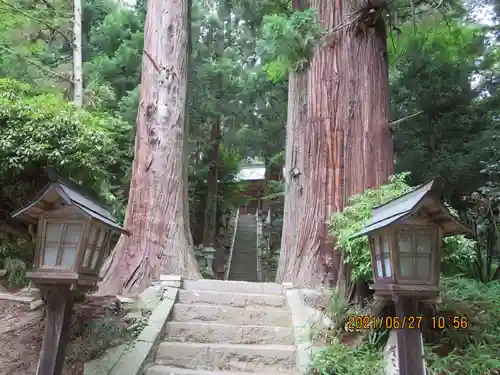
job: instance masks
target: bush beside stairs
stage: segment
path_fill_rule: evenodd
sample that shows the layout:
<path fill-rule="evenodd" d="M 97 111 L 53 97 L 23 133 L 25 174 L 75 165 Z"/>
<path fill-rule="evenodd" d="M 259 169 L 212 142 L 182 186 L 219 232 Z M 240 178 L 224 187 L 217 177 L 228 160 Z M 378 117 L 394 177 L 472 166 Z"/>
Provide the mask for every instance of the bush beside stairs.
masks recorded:
<path fill-rule="evenodd" d="M 160 343 L 153 363 L 146 370 L 146 375 L 244 375 L 249 373 L 262 375 L 271 374 L 290 375 L 295 372 L 295 349 L 291 315 L 287 307 L 283 288 L 280 284 L 233 281 L 201 280 L 195 281 L 184 280 L 171 315 L 171 320 L 167 321 L 164 341 Z"/>

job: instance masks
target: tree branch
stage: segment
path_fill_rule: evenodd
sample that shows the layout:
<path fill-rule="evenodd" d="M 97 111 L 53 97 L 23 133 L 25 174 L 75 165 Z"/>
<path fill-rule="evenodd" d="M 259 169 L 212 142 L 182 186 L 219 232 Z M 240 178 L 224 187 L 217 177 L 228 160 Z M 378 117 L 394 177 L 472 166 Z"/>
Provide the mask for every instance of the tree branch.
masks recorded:
<path fill-rule="evenodd" d="M 396 126 L 396 125 L 409 119 L 417 116 L 423 113 L 424 111 L 422 110 L 418 112 L 402 118 L 391 122 L 387 123 L 387 125 L 391 131 L 394 131 Z"/>
<path fill-rule="evenodd" d="M 60 79 L 68 82 L 72 84 L 74 84 L 73 80 L 55 72 L 32 60 L 26 57 L 22 56 L 18 53 L 17 53 L 13 50 L 4 46 L 0 45 L 0 49 L 23 58 L 29 63 L 41 69 L 45 72 Z"/>
<path fill-rule="evenodd" d="M 160 67 L 158 65 L 154 60 L 150 54 L 145 50 L 144 49 L 144 53 L 148 59 L 152 64 L 157 72 L 160 73 L 161 71 Z"/>
<path fill-rule="evenodd" d="M 7 5 L 7 6 L 28 18 L 29 18 L 35 21 L 44 25 L 56 33 L 57 33 L 63 37 L 71 46 L 73 49 L 74 45 L 74 44 L 72 40 L 62 32 L 58 29 L 52 25 L 40 19 L 35 17 L 11 4 L 8 1 L 4 0 L 0 0 L 0 3 Z"/>

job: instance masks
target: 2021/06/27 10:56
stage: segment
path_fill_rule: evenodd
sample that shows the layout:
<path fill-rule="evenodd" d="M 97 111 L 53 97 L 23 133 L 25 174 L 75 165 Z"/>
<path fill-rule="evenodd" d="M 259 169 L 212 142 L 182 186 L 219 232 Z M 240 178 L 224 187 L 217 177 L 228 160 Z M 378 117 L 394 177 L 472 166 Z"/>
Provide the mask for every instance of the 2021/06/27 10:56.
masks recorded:
<path fill-rule="evenodd" d="M 352 331 L 366 329 L 420 329 L 424 320 L 424 316 L 406 316 L 402 317 L 394 316 L 349 316 L 346 328 L 348 331 Z M 452 329 L 467 329 L 469 326 L 469 319 L 465 316 L 432 316 L 426 323 L 433 329 L 443 329 L 447 328 Z"/>

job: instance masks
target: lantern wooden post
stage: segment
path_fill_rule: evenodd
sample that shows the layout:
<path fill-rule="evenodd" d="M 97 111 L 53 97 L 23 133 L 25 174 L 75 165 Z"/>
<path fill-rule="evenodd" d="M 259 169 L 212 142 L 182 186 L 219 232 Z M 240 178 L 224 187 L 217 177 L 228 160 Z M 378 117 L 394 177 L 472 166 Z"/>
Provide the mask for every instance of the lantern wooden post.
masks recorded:
<path fill-rule="evenodd" d="M 69 340 L 73 301 L 73 294 L 69 285 L 57 285 L 56 287 L 52 286 L 51 287 L 41 286 L 40 290 L 46 302 L 46 313 L 44 335 L 36 375 L 57 375 L 61 374 L 64 364 L 66 348 Z"/>
<path fill-rule="evenodd" d="M 78 190 L 78 186 L 70 181 L 61 179 L 53 168 L 47 168 L 46 172 L 50 182 L 46 186 L 32 202 L 12 214 L 12 218 L 17 218 L 32 226 L 37 226 L 36 243 L 33 271 L 27 275 L 39 289 L 46 302 L 46 320 L 42 347 L 36 375 L 60 375 L 63 369 L 66 347 L 68 343 L 74 297 L 73 291 L 84 292 L 96 286 L 99 280 L 99 271 L 111 247 L 111 232 L 120 232 L 127 235 L 131 234 L 120 226 L 111 213 Z"/>
<path fill-rule="evenodd" d="M 414 321 L 420 314 L 418 306 L 420 301 L 436 300 L 439 296 L 440 252 L 442 237 L 458 234 L 470 233 L 469 229 L 450 213 L 439 199 L 440 179 L 433 179 L 410 192 L 373 209 L 371 220 L 365 228 L 352 238 L 368 235 L 371 254 L 374 284 L 369 287 L 375 291 L 375 298 L 388 300 L 394 302 L 399 327 L 395 327 L 397 334 L 399 375 L 425 375 L 422 336 L 418 326 L 409 327 L 405 322 Z"/>
<path fill-rule="evenodd" d="M 398 356 L 399 362 L 399 374 L 404 375 L 421 375 L 425 374 L 423 355 L 422 335 L 419 329 L 410 328 L 406 327 L 397 329 Z M 401 323 L 405 318 L 419 316 L 418 299 L 413 297 L 406 296 L 397 298 L 395 301 L 396 317 L 397 315 Z"/>

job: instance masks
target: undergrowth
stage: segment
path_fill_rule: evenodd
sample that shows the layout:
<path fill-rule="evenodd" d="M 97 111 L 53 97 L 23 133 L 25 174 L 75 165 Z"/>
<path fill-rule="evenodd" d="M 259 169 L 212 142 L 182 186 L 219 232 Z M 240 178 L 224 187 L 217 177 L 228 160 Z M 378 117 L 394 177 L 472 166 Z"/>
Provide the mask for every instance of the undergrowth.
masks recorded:
<path fill-rule="evenodd" d="M 311 374 L 324 375 L 324 374 L 333 375 L 382 375 L 384 366 L 380 352 L 375 348 L 369 344 L 363 344 L 358 347 L 353 348 L 342 343 L 339 339 L 334 339 L 327 347 L 316 354 L 311 365 Z"/>
<path fill-rule="evenodd" d="M 325 313 L 331 323 L 322 329 L 313 328 L 311 340 L 318 345 L 318 338 L 325 347 L 314 354 L 309 369 L 309 375 L 382 375 L 385 365 L 382 355 L 383 346 L 387 340 L 388 331 L 383 329 L 377 329 L 366 331 L 353 331 L 348 328 L 348 320 L 350 316 L 355 316 L 369 315 L 372 305 L 366 302 L 363 306 L 350 303 L 345 299 L 343 294 L 333 294 Z"/>
<path fill-rule="evenodd" d="M 442 302 L 435 306 L 427 305 L 425 310 L 431 311 L 430 315 L 425 315 L 427 322 L 433 315 L 446 317 L 463 316 L 468 317 L 469 325 L 464 329 L 432 329 L 430 324 L 423 325 L 422 331 L 425 348 L 425 358 L 429 375 L 500 375 L 500 299 L 500 282 L 496 281 L 485 284 L 475 280 L 456 276 L 452 277 L 441 277 Z M 382 351 L 387 342 L 389 330 L 381 330 L 347 332 L 346 325 L 348 317 L 354 315 L 370 315 L 370 303 L 363 306 L 345 303 L 342 299 L 336 296 L 325 310 L 331 321 L 330 326 L 314 333 L 327 346 L 314 355 L 310 368 L 310 375 L 381 375 L 386 361 L 382 356 Z M 393 307 L 389 306 L 378 314 L 384 317 Z"/>
<path fill-rule="evenodd" d="M 103 314 L 89 316 L 84 313 L 79 313 L 75 314 L 71 334 L 72 338 L 69 345 L 68 358 L 73 360 L 88 361 L 99 357 L 107 350 L 118 345 L 132 343 L 147 325 L 147 321 L 151 313 L 150 309 L 143 309 L 138 315 L 127 315 L 121 306 L 117 305 L 112 305 L 111 307 L 107 307 Z"/>
<path fill-rule="evenodd" d="M 424 332 L 424 338 L 426 342 L 426 357 L 431 375 L 487 375 L 500 373 L 500 302 L 498 297 L 500 293 L 500 282 L 496 281 L 485 284 L 471 279 L 455 277 L 445 277 L 441 279 L 442 293 L 442 303 L 438 306 L 440 315 L 446 314 L 454 316 L 467 316 L 469 320 L 469 328 L 456 330 L 448 329 L 438 332 Z"/>

